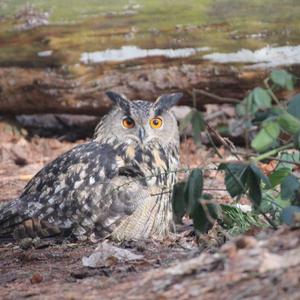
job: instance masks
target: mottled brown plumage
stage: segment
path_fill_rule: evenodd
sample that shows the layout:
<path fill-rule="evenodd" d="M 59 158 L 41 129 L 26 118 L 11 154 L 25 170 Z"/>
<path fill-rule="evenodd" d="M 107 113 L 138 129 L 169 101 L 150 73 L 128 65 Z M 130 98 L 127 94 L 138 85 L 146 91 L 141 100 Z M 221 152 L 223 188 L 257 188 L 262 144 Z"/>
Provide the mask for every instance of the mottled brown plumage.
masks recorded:
<path fill-rule="evenodd" d="M 170 200 L 172 189 L 176 179 L 174 171 L 177 167 L 179 156 L 178 151 L 179 141 L 177 124 L 175 118 L 169 110 L 180 99 L 181 94 L 163 95 L 154 103 L 139 100 L 131 101 L 116 93 L 108 92 L 108 95 L 115 105 L 111 112 L 102 119 L 95 131 L 95 135 L 92 141 L 78 146 L 63 154 L 42 169 L 27 185 L 19 198 L 9 203 L 0 209 L 0 237 L 14 237 L 18 239 L 28 237 L 72 236 L 78 239 L 84 239 L 92 237 L 105 237 L 109 236 L 118 241 L 151 237 L 163 238 L 167 235 L 172 225 L 172 208 Z"/>

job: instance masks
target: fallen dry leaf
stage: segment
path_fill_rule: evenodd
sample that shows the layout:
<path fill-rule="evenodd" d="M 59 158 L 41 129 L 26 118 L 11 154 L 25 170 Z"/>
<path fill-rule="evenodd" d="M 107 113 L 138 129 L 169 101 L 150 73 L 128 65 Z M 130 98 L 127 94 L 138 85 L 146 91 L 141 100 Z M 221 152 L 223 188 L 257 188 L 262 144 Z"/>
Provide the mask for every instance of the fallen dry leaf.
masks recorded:
<path fill-rule="evenodd" d="M 143 259 L 144 255 L 137 255 L 130 251 L 122 248 L 117 247 L 113 245 L 106 241 L 100 243 L 95 250 L 95 252 L 88 257 L 83 256 L 82 261 L 83 266 L 94 268 L 110 265 L 119 261 L 124 261 L 139 260 Z"/>

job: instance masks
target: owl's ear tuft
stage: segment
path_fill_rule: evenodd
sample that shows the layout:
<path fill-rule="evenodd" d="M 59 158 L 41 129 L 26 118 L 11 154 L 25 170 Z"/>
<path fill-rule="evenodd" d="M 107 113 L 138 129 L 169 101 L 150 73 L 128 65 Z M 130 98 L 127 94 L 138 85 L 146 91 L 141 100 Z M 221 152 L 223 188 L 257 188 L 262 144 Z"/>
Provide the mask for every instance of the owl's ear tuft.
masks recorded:
<path fill-rule="evenodd" d="M 112 102 L 122 109 L 122 110 L 128 114 L 130 114 L 130 102 L 126 97 L 122 95 L 112 91 L 107 91 L 106 94 Z"/>
<path fill-rule="evenodd" d="M 170 109 L 171 107 L 175 106 L 182 97 L 183 95 L 183 93 L 174 93 L 170 94 L 164 94 L 159 97 L 158 98 L 155 102 L 153 107 L 154 107 L 155 114 L 159 115 L 160 114 L 164 111 L 166 111 Z"/>

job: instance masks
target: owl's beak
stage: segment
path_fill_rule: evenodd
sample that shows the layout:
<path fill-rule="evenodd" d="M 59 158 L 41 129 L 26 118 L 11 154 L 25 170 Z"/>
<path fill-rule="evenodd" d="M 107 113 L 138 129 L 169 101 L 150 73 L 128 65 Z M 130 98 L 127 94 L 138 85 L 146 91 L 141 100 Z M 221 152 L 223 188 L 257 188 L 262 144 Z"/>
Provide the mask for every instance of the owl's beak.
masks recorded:
<path fill-rule="evenodd" d="M 143 143 L 145 136 L 145 130 L 142 126 L 141 128 L 140 126 L 138 134 L 139 136 L 140 141 Z"/>

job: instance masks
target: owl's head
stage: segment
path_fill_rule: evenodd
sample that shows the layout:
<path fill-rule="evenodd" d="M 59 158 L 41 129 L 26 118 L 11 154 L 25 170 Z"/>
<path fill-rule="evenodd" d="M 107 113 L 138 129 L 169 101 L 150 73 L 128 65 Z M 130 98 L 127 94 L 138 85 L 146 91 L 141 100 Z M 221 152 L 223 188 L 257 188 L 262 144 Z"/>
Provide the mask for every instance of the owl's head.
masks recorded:
<path fill-rule="evenodd" d="M 125 142 L 129 144 L 146 144 L 154 142 L 158 142 L 162 145 L 171 143 L 173 142 L 178 143 L 178 129 L 177 122 L 173 114 L 170 110 L 182 97 L 182 93 L 165 94 L 159 97 L 154 103 L 141 100 L 130 101 L 122 95 L 109 91 L 107 95 L 115 105 L 109 114 L 102 119 L 95 132 L 95 140 L 111 137 L 120 142 Z"/>

